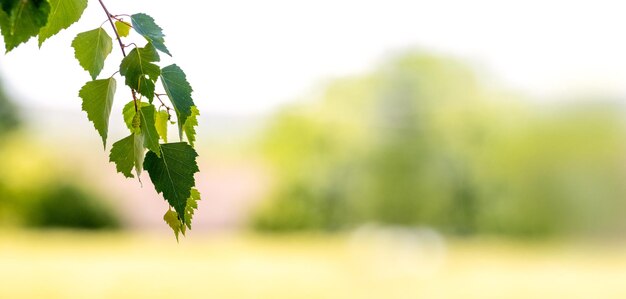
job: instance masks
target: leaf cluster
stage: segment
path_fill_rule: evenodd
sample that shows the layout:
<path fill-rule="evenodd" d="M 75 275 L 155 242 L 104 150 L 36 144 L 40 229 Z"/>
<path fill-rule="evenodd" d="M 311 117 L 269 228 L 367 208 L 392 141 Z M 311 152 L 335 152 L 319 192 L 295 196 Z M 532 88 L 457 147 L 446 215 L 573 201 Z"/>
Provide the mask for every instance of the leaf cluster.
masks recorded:
<path fill-rule="evenodd" d="M 177 238 L 191 228 L 191 220 L 201 195 L 195 187 L 194 174 L 199 171 L 196 159 L 198 155 L 194 148 L 198 111 L 192 98 L 192 89 L 183 70 L 177 64 L 160 67 L 160 53 L 172 56 L 165 44 L 165 34 L 152 17 L 143 13 L 129 15 L 114 15 L 99 1 L 106 15 L 112 35 L 102 26 L 78 34 L 72 42 L 75 57 L 82 68 L 89 73 L 91 80 L 85 83 L 78 94 L 82 101 L 82 108 L 98 133 L 106 150 L 108 137 L 109 121 L 118 85 L 115 77 L 117 73 L 124 78 L 124 84 L 130 89 L 131 101 L 126 104 L 122 112 L 129 135 L 113 143 L 110 150 L 109 158 L 116 166 L 117 171 L 128 178 L 139 177 L 145 169 L 157 192 L 161 193 L 170 206 L 164 217 L 165 222 L 172 228 Z M 0 4 L 0 30 L 4 39 L 6 53 L 37 35 L 40 48 L 46 40 L 79 20 L 87 6 L 87 0 L 3 0 Z M 123 57 L 119 64 L 119 70 L 111 76 L 100 76 L 109 55 L 115 43 L 119 44 Z M 179 142 L 168 143 L 168 125 L 177 123 Z M 144 42 L 135 41 L 125 44 L 125 39 L 130 38 L 132 32 L 143 38 Z M 159 86 L 164 92 L 157 93 Z M 126 54 L 127 48 L 132 46 L 131 50 Z"/>

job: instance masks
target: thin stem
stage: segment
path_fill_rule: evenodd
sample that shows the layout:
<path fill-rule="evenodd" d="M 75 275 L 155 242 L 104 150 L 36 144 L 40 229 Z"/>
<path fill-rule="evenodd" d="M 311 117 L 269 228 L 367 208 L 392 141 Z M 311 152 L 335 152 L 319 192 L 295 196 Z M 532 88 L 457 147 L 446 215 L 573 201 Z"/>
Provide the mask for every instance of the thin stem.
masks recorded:
<path fill-rule="evenodd" d="M 171 116 L 170 111 L 171 110 L 173 109 L 169 107 L 162 101 L 163 100 L 159 97 L 167 94 L 163 94 L 155 93 L 154 94 L 161 104 L 159 108 L 159 112 L 162 106 L 163 107 L 164 107 L 168 116 L 168 121 L 171 120 Z"/>
<path fill-rule="evenodd" d="M 161 100 L 160 96 L 165 95 L 167 94 L 163 94 L 155 93 L 154 94 L 157 98 L 161 104 L 162 107 L 165 107 L 168 112 L 169 115 L 169 110 L 173 109 L 169 107 Z"/>
<path fill-rule="evenodd" d="M 124 44 L 122 42 L 119 34 L 116 27 L 115 26 L 112 19 L 113 16 L 108 10 L 104 4 L 102 0 L 98 0 L 105 13 L 110 24 L 116 37 L 123 55 L 125 57 L 127 56 L 125 50 Z M 138 110 L 138 106 L 137 102 L 138 102 L 136 95 L 135 90 L 131 88 L 131 91 L 134 104 L 136 113 Z"/>
<path fill-rule="evenodd" d="M 131 28 L 134 28 L 131 23 L 128 22 L 123 20 L 120 16 L 124 16 L 131 17 L 128 15 L 123 14 L 125 15 L 112 15 L 111 17 L 117 21 L 125 24 Z"/>
<path fill-rule="evenodd" d="M 108 10 L 102 1 L 103 0 L 98 0 L 102 7 L 104 11 L 107 16 L 109 22 L 115 34 L 121 49 L 123 56 L 126 57 L 126 54 L 124 49 L 123 44 L 120 37 L 116 27 L 115 26 L 113 22 L 112 17 L 113 16 Z"/>

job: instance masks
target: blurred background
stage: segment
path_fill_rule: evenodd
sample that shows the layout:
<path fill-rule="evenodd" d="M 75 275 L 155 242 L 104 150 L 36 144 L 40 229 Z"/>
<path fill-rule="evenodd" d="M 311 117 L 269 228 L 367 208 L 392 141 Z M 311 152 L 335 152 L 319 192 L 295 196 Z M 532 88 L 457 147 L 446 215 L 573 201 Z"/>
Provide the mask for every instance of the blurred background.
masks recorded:
<path fill-rule="evenodd" d="M 69 43 L 76 34 L 100 25 L 105 18 L 97 2 L 91 1 L 81 21 L 38 48 L 33 41 L 0 58 L 0 279 L 0 298 L 430 298 L 625 298 L 626 294 L 626 43 L 622 36 L 624 4 L 608 1 L 523 1 L 339 1 L 205 1 L 196 8 L 164 1 L 110 1 L 105 1 L 113 14 L 149 13 L 163 27 L 174 61 L 185 70 L 201 113 L 198 130 L 199 172 L 195 178 L 202 196 L 191 232 L 178 243 L 162 218 L 168 206 L 143 173 L 143 185 L 116 172 L 80 105 L 78 90 L 89 78 L 74 59 Z M 111 118 L 110 141 L 126 136 L 120 109 L 129 100 L 127 91 L 119 87 Z M 113 74 L 122 55 L 115 48 L 102 74 Z"/>

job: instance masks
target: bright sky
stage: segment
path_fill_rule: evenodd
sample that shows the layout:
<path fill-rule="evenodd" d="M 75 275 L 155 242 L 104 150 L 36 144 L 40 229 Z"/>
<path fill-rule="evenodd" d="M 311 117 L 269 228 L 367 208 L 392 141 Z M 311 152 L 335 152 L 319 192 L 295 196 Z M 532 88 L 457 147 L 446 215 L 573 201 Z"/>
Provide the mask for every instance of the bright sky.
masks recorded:
<path fill-rule="evenodd" d="M 541 0 L 510 1 L 480 0 L 476 1 L 326 0 L 305 1 L 291 0 L 168 1 L 154 0 L 105 0 L 111 12 L 115 14 L 149 13 L 165 29 L 166 43 L 174 56 L 172 60 L 184 69 L 194 90 L 194 98 L 200 109 L 208 114 L 226 114 L 247 115 L 267 112 L 286 102 L 294 99 L 328 79 L 367 71 L 390 55 L 411 48 L 422 49 L 466 60 L 506 85 L 539 98 L 571 94 L 585 90 L 626 97 L 626 1 L 555 1 Z M 78 90 L 90 78 L 74 58 L 70 42 L 77 33 L 95 28 L 106 19 L 96 0 L 89 0 L 89 7 L 79 23 L 49 40 L 39 51 L 34 40 L 4 56 L 0 56 L 0 70 L 11 94 L 20 98 L 29 107 L 80 110 Z M 119 49 L 115 47 L 101 76 L 108 76 L 114 72 L 120 59 Z M 115 107 L 120 107 L 130 99 L 128 91 L 119 84 Z"/>

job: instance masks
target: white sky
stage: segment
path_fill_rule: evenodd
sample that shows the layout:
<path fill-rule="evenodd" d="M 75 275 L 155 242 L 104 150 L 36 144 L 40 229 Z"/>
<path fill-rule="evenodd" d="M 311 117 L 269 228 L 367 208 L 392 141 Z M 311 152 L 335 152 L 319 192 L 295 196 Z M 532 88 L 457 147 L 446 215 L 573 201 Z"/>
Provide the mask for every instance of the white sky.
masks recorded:
<path fill-rule="evenodd" d="M 292 1 L 272 0 L 184 1 L 138 0 L 131 1 L 105 0 L 111 12 L 117 14 L 149 13 L 164 28 L 166 43 L 174 56 L 172 60 L 183 68 L 195 90 L 194 98 L 199 108 L 207 114 L 227 114 L 246 115 L 268 112 L 281 104 L 294 99 L 328 79 L 367 71 L 390 55 L 411 48 L 422 49 L 463 59 L 488 71 L 505 85 L 539 97 L 549 97 L 589 90 L 626 98 L 626 1 L 534 1 L 494 1 L 490 0 L 464 1 L 338 0 Z M 39 51 L 34 40 L 0 57 L 0 70 L 10 93 L 20 99 L 28 107 L 80 110 L 78 90 L 90 78 L 74 58 L 70 44 L 75 34 L 98 27 L 105 18 L 96 0 L 89 0 L 90 4 L 80 22 L 51 39 Z M 121 54 L 115 47 L 101 76 L 110 76 L 118 66 Z M 131 99 L 120 78 L 115 106 L 120 107 Z"/>

